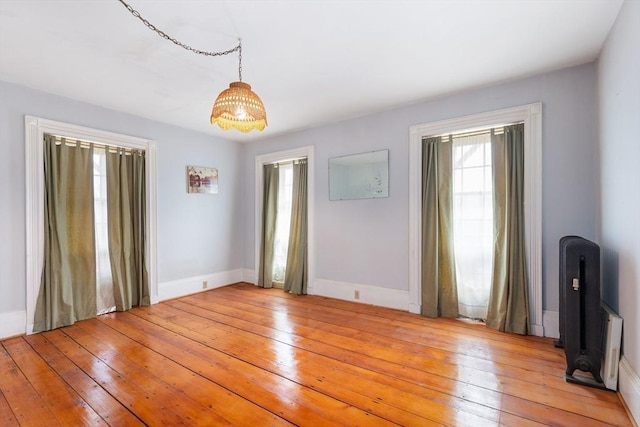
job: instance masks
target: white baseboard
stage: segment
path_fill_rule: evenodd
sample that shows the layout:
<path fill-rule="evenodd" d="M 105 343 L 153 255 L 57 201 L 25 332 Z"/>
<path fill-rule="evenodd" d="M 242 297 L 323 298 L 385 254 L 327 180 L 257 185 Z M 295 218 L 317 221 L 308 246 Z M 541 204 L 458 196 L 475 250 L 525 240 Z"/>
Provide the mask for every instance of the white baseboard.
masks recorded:
<path fill-rule="evenodd" d="M 242 281 L 247 283 L 256 284 L 257 280 L 255 272 L 253 269 L 242 269 Z"/>
<path fill-rule="evenodd" d="M 618 388 L 620 395 L 624 401 L 634 420 L 636 425 L 640 425 L 640 376 L 634 370 L 627 360 L 623 355 L 620 360 L 618 376 Z"/>
<path fill-rule="evenodd" d="M 308 294 L 375 305 L 407 311 L 409 311 L 409 296 L 408 291 L 384 288 L 367 285 L 344 282 L 322 279 L 309 280 Z M 255 284 L 257 281 L 255 270 L 251 269 L 242 269 L 242 281 L 249 283 Z M 355 298 L 355 291 L 359 291 L 359 299 Z"/>
<path fill-rule="evenodd" d="M 367 285 L 323 279 L 310 280 L 308 291 L 309 294 L 369 304 L 402 310 L 417 314 L 420 314 L 420 305 L 410 304 L 408 291 L 378 287 Z M 543 311 L 543 325 L 530 324 L 531 335 L 559 338 L 559 313 L 555 311 Z M 251 269 L 242 269 L 242 281 L 255 284 L 256 280 L 255 271 Z M 359 291 L 359 299 L 355 298 L 355 291 Z"/>
<path fill-rule="evenodd" d="M 545 310 L 543 313 L 543 323 L 544 337 L 559 338 L 559 312 L 555 311 Z"/>
<path fill-rule="evenodd" d="M 26 311 L 11 311 L 13 312 L 0 313 L 0 339 L 2 339 L 14 336 L 23 335 L 26 333 L 27 320 Z"/>
<path fill-rule="evenodd" d="M 412 312 L 409 306 L 409 291 L 377 287 L 368 285 L 322 279 L 315 279 L 309 289 L 310 294 L 369 304 Z M 208 290 L 238 282 L 256 283 L 255 271 L 251 269 L 238 269 L 158 283 L 158 301 L 162 301 Z M 0 339 L 23 334 L 27 331 L 26 311 L 15 311 L 6 313 L 0 313 Z M 543 315 L 544 337 L 559 338 L 559 323 L 557 311 L 544 311 Z M 535 335 L 542 335 L 541 331 L 531 331 Z M 355 298 L 355 291 L 359 291 L 359 299 Z M 207 281 L 207 288 L 203 287 L 203 281 Z"/>
<path fill-rule="evenodd" d="M 228 271 L 210 274 L 159 283 L 158 288 L 158 298 L 155 302 L 179 297 L 243 281 L 245 276 L 244 270 L 239 269 Z M 32 332 L 33 322 L 27 323 L 26 311 L 12 311 L 14 312 L 0 313 L 0 339 L 6 338 Z M 207 281 L 207 287 L 203 288 L 203 281 Z"/>
<path fill-rule="evenodd" d="M 544 336 L 544 329 L 543 325 L 535 324 L 531 323 L 530 325 L 529 323 L 529 335 L 536 336 Z"/>
<path fill-rule="evenodd" d="M 200 292 L 243 281 L 243 270 L 241 269 L 227 271 L 203 275 L 181 279 L 159 283 L 158 288 L 158 300 L 162 301 Z"/>
<path fill-rule="evenodd" d="M 314 279 L 313 286 L 309 291 L 310 294 L 350 301 L 358 302 L 407 311 L 409 310 L 409 295 L 407 290 L 401 290 L 378 287 L 367 285 L 321 279 Z M 357 291 L 359 294 L 359 299 L 354 298 Z"/>

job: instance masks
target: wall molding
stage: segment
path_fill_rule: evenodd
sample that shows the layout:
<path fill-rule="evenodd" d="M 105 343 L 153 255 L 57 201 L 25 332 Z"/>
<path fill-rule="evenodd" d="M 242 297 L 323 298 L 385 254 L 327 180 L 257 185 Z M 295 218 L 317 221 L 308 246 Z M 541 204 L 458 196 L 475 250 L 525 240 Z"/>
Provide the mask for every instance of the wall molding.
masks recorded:
<path fill-rule="evenodd" d="M 239 282 L 243 281 L 243 269 L 237 269 L 226 271 L 196 276 L 158 283 L 158 301 L 162 301 L 177 298 L 188 295 L 206 291 Z M 206 289 L 203 284 L 204 281 L 208 282 L 207 283 Z"/>
<path fill-rule="evenodd" d="M 368 285 L 322 279 L 315 279 L 313 289 L 313 295 L 321 296 L 343 300 L 374 305 L 406 311 L 409 311 L 409 294 L 407 290 L 402 290 L 379 287 Z M 355 291 L 359 291 L 359 299 L 355 298 Z"/>
<path fill-rule="evenodd" d="M 24 335 L 25 333 L 25 326 L 27 323 L 27 312 L 23 310 L 21 311 L 16 311 L 0 313 L 0 339 L 3 339 L 15 336 Z"/>
<path fill-rule="evenodd" d="M 242 281 L 248 283 L 256 285 L 257 281 L 255 273 L 255 270 L 244 268 L 246 269 L 242 269 Z"/>
<path fill-rule="evenodd" d="M 542 208 L 541 204 L 542 172 L 541 160 L 542 140 L 542 102 L 525 105 L 411 126 L 409 130 L 409 301 L 410 312 L 419 313 L 421 304 L 421 288 L 420 284 L 421 270 L 421 197 L 422 150 L 421 141 L 424 136 L 437 135 L 492 126 L 501 123 L 524 121 L 525 131 L 525 237 L 527 247 L 527 259 L 529 278 L 529 305 L 531 329 L 537 335 L 543 333 L 542 278 Z"/>
<path fill-rule="evenodd" d="M 623 355 L 620 360 L 618 376 L 618 393 L 622 398 L 626 407 L 637 426 L 640 425 L 640 376 L 634 370 L 627 360 Z"/>

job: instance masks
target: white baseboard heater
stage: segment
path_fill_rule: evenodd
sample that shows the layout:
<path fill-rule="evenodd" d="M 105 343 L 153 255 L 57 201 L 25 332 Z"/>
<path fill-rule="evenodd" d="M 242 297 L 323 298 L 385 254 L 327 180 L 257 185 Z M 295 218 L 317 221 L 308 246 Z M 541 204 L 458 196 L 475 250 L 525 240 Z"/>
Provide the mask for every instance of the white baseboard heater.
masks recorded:
<path fill-rule="evenodd" d="M 602 372 L 601 376 L 607 389 L 613 390 L 617 390 L 618 372 L 621 354 L 620 353 L 623 319 L 617 314 L 606 304 L 602 301 L 603 321 L 603 359 Z"/>

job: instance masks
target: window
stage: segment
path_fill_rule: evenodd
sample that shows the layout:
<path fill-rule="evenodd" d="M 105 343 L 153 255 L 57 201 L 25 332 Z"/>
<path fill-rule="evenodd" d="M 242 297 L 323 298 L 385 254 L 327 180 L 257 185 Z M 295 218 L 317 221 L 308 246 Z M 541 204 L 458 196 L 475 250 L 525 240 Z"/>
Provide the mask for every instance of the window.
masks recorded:
<path fill-rule="evenodd" d="M 291 218 L 292 198 L 293 162 L 278 164 L 279 176 L 278 200 L 276 226 L 274 245 L 273 276 L 274 282 L 281 287 L 284 282 L 288 249 Z"/>
<path fill-rule="evenodd" d="M 26 276 L 27 334 L 32 333 L 34 314 L 37 296 L 39 292 L 43 261 L 44 232 L 43 228 L 44 220 L 43 204 L 44 198 L 44 189 L 42 185 L 44 173 L 43 166 L 43 133 L 65 135 L 71 138 L 94 141 L 100 141 L 107 144 L 144 150 L 146 154 L 147 175 L 145 192 L 148 215 L 146 225 L 148 272 L 152 304 L 158 300 L 158 291 L 156 270 L 157 260 L 156 242 L 157 238 L 156 215 L 156 175 L 157 167 L 155 141 L 39 118 L 32 116 L 25 116 L 25 148 L 26 192 L 27 207 L 26 212 L 26 251 L 27 255 Z"/>
<path fill-rule="evenodd" d="M 255 157 L 255 206 L 263 206 L 264 180 L 264 166 L 268 164 L 291 162 L 293 159 L 308 158 L 308 172 L 307 191 L 308 195 L 307 204 L 308 211 L 307 226 L 308 235 L 307 239 L 309 264 L 308 269 L 308 278 L 313 278 L 315 274 L 314 249 L 314 185 L 314 146 L 305 146 L 294 149 L 259 155 Z M 255 268 L 253 277 L 247 276 L 245 280 L 255 283 L 258 283 L 258 273 L 260 266 L 260 250 L 262 239 L 262 209 L 255 209 L 254 224 L 254 256 Z M 308 294 L 313 294 L 313 282 L 311 279 L 307 291 Z"/>
<path fill-rule="evenodd" d="M 421 228 L 421 204 L 422 194 L 421 169 L 422 157 L 421 149 L 423 137 L 455 133 L 468 129 L 479 129 L 501 123 L 525 122 L 525 234 L 527 249 L 529 282 L 530 330 L 533 335 L 544 336 L 542 312 L 542 265 L 541 260 L 542 244 L 541 211 L 541 183 L 542 103 L 534 103 L 521 106 L 417 125 L 410 126 L 409 157 L 409 294 L 408 308 L 411 313 L 420 313 L 421 309 Z"/>
<path fill-rule="evenodd" d="M 486 318 L 492 275 L 493 247 L 493 207 L 492 186 L 491 143 L 489 131 L 475 134 L 463 134 L 453 135 L 453 219 L 454 247 L 459 308 L 460 316 L 481 319 Z"/>
<path fill-rule="evenodd" d="M 96 296 L 97 314 L 103 314 L 115 310 L 115 302 L 113 290 L 113 283 L 110 262 L 108 238 L 107 207 L 106 168 L 106 156 L 104 147 L 95 147 L 93 157 L 94 203 L 95 225 L 96 255 L 96 281 L 97 291 Z"/>

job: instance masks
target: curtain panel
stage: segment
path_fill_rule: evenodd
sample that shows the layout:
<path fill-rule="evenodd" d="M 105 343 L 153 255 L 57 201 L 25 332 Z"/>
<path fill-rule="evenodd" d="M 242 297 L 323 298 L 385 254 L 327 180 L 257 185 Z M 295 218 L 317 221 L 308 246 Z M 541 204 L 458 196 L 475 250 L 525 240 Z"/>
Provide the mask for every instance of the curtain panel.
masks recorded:
<path fill-rule="evenodd" d="M 103 195 L 94 186 L 94 174 L 101 176 L 99 156 L 94 156 L 98 151 L 106 152 L 107 226 L 102 218 L 99 223 L 109 229 L 103 232 L 108 236 L 108 255 L 117 310 L 126 310 L 136 305 L 150 305 L 150 297 L 145 250 L 145 234 L 146 196 L 144 152 L 115 147 L 108 147 L 84 141 L 72 140 L 46 134 L 43 141 L 45 198 L 44 203 L 44 257 L 40 291 L 38 296 L 34 318 L 34 331 L 38 332 L 70 325 L 79 320 L 95 317 L 97 313 L 97 274 L 96 221 L 95 204 Z"/>
<path fill-rule="evenodd" d="M 264 288 L 273 288 L 273 269 L 274 247 L 277 214 L 279 179 L 279 172 L 277 164 L 270 164 L 263 167 L 263 179 L 264 183 L 263 194 L 262 235 L 261 240 L 258 279 L 257 285 Z"/>
<path fill-rule="evenodd" d="M 291 221 L 288 248 L 284 288 L 285 290 L 295 294 L 306 294 L 308 282 L 307 237 L 307 159 L 301 159 L 293 163 L 293 187 Z"/>
<path fill-rule="evenodd" d="M 150 297 L 145 249 L 145 229 L 146 225 L 145 210 L 145 158 L 143 152 L 135 150 L 126 150 L 122 148 L 106 149 L 109 253 L 113 281 L 116 310 L 121 311 L 127 310 L 135 306 L 150 306 Z"/>
<path fill-rule="evenodd" d="M 431 317 L 458 317 L 458 298 L 457 294 L 453 246 L 452 195 L 452 144 L 450 139 L 443 141 L 441 137 L 432 137 L 423 139 L 422 192 L 422 298 L 421 311 L 424 316 Z"/>
<path fill-rule="evenodd" d="M 503 331 L 527 335 L 529 327 L 528 280 L 526 257 L 524 210 L 524 123 L 504 127 L 504 134 L 492 135 L 492 154 L 494 197 L 494 258 L 492 286 L 486 322 L 488 326 Z"/>
<path fill-rule="evenodd" d="M 96 316 L 96 265 L 94 223 L 93 182 L 93 144 L 81 146 L 81 141 L 58 139 L 51 135 L 44 135 L 44 183 L 45 189 L 44 212 L 44 255 L 40 291 L 37 299 L 34 320 L 34 331 L 39 332 L 73 324 L 77 321 Z"/>

